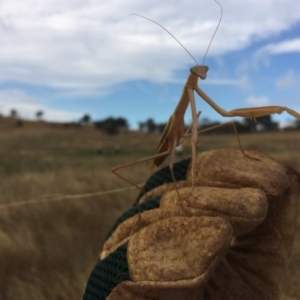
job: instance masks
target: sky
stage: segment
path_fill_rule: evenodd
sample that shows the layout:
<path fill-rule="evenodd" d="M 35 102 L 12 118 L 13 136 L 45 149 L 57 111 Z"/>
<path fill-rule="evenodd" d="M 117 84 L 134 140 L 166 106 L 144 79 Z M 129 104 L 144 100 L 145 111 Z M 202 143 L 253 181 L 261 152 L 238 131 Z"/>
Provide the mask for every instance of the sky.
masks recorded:
<path fill-rule="evenodd" d="M 220 6 L 213 0 L 138 0 L 112 0 L 108 1 L 82 0 L 0 0 L 0 113 L 5 116 L 10 114 L 11 109 L 16 109 L 22 119 L 35 119 L 36 111 L 43 110 L 45 120 L 61 122 L 77 121 L 85 114 L 89 114 L 94 121 L 111 117 L 123 117 L 127 119 L 131 128 L 136 129 L 139 123 L 151 118 L 158 123 L 166 123 L 178 103 L 191 66 L 196 64 L 181 46 L 160 27 L 131 13 L 139 14 L 155 20 L 172 33 L 196 59 L 199 65 L 203 64 L 204 56 L 220 18 Z M 239 108 L 275 105 L 286 106 L 300 112 L 300 1 L 290 0 L 219 0 L 223 10 L 223 19 L 210 47 L 204 63 L 209 69 L 206 80 L 199 80 L 199 85 L 219 106 L 228 111 Z M 201 117 L 222 122 L 227 121 L 196 95 L 196 108 L 202 111 Z M 295 120 L 293 116 L 283 113 L 272 118 L 284 125 Z M 189 108 L 185 115 L 185 122 L 191 123 L 191 113 Z"/>

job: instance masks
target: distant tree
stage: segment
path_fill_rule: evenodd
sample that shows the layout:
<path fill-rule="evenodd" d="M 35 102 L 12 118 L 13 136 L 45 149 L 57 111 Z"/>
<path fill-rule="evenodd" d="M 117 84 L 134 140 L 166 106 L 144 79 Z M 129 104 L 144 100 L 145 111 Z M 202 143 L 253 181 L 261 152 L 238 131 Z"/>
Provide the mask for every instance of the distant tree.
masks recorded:
<path fill-rule="evenodd" d="M 41 110 L 40 110 L 36 112 L 36 116 L 37 120 L 41 120 L 44 114 L 45 113 Z"/>
<path fill-rule="evenodd" d="M 100 130 L 110 135 L 118 134 L 120 129 L 128 129 L 128 123 L 126 119 L 120 117 L 118 118 L 109 117 L 109 118 L 102 120 L 94 122 L 95 127 Z"/>
<path fill-rule="evenodd" d="M 128 123 L 126 119 L 121 117 L 117 117 L 119 118 L 115 119 L 115 122 L 118 128 L 127 129 L 129 128 Z"/>
<path fill-rule="evenodd" d="M 16 119 L 18 117 L 18 113 L 16 109 L 11 109 L 10 113 L 10 117 Z"/>
<path fill-rule="evenodd" d="M 115 122 L 114 118 L 111 118 L 111 117 L 104 120 L 102 130 L 106 133 L 110 135 L 114 135 L 119 133 L 119 129 L 116 122 Z"/>
<path fill-rule="evenodd" d="M 151 118 L 149 118 L 145 123 L 147 130 L 149 133 L 153 133 L 156 129 L 156 125 L 153 119 Z"/>
<path fill-rule="evenodd" d="M 296 129 L 300 129 L 300 120 L 296 120 L 295 123 L 295 127 Z"/>
<path fill-rule="evenodd" d="M 249 132 L 256 132 L 257 130 L 257 122 L 255 120 L 247 118 L 244 118 L 243 121 L 244 126 L 248 129 Z"/>
<path fill-rule="evenodd" d="M 203 118 L 202 118 L 200 123 L 201 125 L 201 126 L 212 123 L 209 118 L 205 117 Z"/>
<path fill-rule="evenodd" d="M 83 115 L 83 116 L 80 120 L 79 122 L 82 124 L 89 124 L 91 122 L 91 118 L 89 114 L 87 114 Z"/>
<path fill-rule="evenodd" d="M 256 118 L 255 120 L 247 118 L 244 118 L 244 124 L 249 128 L 251 132 L 259 130 L 258 129 L 258 127 L 262 127 L 262 130 L 265 131 L 274 131 L 278 130 L 278 122 L 273 122 L 272 119 L 271 115 L 266 115 L 268 116 L 264 116 Z"/>
<path fill-rule="evenodd" d="M 268 116 L 264 116 L 257 118 L 257 123 L 263 126 L 264 129 L 262 130 L 269 131 L 274 131 L 278 130 L 278 122 L 273 122 L 272 119 L 271 115 L 266 115 Z"/>

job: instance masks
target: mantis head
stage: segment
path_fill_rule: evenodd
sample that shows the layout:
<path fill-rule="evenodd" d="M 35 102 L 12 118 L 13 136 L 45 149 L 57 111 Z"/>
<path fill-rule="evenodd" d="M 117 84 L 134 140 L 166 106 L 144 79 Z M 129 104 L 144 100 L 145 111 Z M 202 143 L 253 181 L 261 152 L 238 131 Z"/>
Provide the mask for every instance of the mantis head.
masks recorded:
<path fill-rule="evenodd" d="M 196 65 L 198 66 L 193 66 L 195 67 L 190 68 L 190 72 L 195 75 L 199 77 L 203 80 L 206 78 L 208 70 L 209 70 L 209 67 L 208 66 L 200 65 Z"/>

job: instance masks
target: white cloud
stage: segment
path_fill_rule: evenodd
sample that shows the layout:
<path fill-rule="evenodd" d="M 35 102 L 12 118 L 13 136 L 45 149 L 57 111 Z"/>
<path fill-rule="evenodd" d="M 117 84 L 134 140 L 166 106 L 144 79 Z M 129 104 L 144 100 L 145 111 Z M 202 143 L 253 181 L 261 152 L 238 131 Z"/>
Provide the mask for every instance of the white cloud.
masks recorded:
<path fill-rule="evenodd" d="M 276 87 L 279 89 L 287 89 L 295 87 L 299 84 L 300 80 L 300 76 L 299 75 L 297 76 L 293 70 L 289 70 L 282 78 L 278 79 L 276 83 Z"/>
<path fill-rule="evenodd" d="M 0 91 L 0 110 L 2 114 L 7 116 L 10 115 L 11 110 L 15 109 L 21 118 L 30 119 L 35 119 L 36 112 L 42 110 L 44 113 L 44 119 L 51 121 L 61 121 L 59 122 L 78 120 L 82 114 L 78 113 L 70 112 L 53 108 L 43 104 L 40 104 L 37 100 L 32 97 L 27 95 L 23 92 L 18 90 L 7 90 L 3 91 Z"/>
<path fill-rule="evenodd" d="M 300 53 L 300 38 L 294 38 L 296 39 L 282 41 L 277 43 L 272 43 L 264 46 L 257 51 L 256 52 L 253 57 L 254 65 L 257 66 L 261 64 L 262 63 L 266 66 L 270 66 L 270 55 L 288 54 L 291 53 Z"/>
<path fill-rule="evenodd" d="M 228 85 L 235 86 L 240 85 L 241 81 L 237 79 L 213 79 L 206 81 L 207 84 L 220 85 Z"/>
<path fill-rule="evenodd" d="M 287 53 L 300 53 L 300 38 L 295 38 L 297 39 L 288 40 L 276 43 L 273 43 L 265 46 L 259 50 L 259 53 L 262 54 L 269 54 L 273 55 Z"/>
<path fill-rule="evenodd" d="M 191 59 L 176 42 L 157 26 L 145 20 L 135 17 L 130 17 L 129 13 L 139 13 L 158 21 L 175 35 L 201 63 L 202 59 L 219 19 L 220 11 L 218 5 L 212 0 L 199 1 L 189 0 L 177 2 L 167 0 L 162 2 L 157 0 L 150 1 L 116 0 L 106 1 L 50 0 L 46 1 L 24 0 L 3 0 L 0 4 L 0 65 L 1 71 L 0 82 L 15 81 L 21 83 L 66 89 L 96 90 L 100 88 L 107 88 L 132 79 L 145 79 L 155 81 L 174 81 L 173 72 L 186 64 L 193 64 Z M 253 40 L 257 40 L 281 33 L 300 20 L 300 2 L 292 0 L 264 1 L 253 0 L 241 1 L 221 1 L 224 12 L 223 20 L 209 51 L 207 58 L 247 47 Z M 297 42 L 277 48 L 276 52 L 299 47 Z M 268 51 L 276 51 L 270 46 Z"/>
<path fill-rule="evenodd" d="M 251 81 L 248 76 L 244 75 L 243 75 L 239 81 L 239 85 L 243 90 L 247 90 L 248 91 L 252 89 L 253 89 L 253 85 Z"/>
<path fill-rule="evenodd" d="M 269 99 L 268 98 L 263 96 L 259 97 L 251 96 L 252 97 L 248 97 L 246 101 L 250 106 L 266 106 L 270 105 Z"/>

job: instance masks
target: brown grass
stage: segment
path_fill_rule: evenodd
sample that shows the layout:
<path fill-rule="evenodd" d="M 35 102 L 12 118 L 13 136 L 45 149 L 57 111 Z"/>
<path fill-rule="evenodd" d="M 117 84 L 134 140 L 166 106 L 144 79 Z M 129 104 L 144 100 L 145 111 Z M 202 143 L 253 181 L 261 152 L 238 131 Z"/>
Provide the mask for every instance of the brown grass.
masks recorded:
<path fill-rule="evenodd" d="M 17 202 L 48 199 L 50 196 L 88 193 L 119 188 L 128 185 L 110 173 L 110 167 L 151 155 L 160 136 L 141 133 L 126 133 L 113 137 L 108 137 L 89 127 L 78 129 L 64 129 L 57 126 L 25 126 L 18 128 L 13 126 L 0 130 L 0 215 L 0 242 L 0 299 L 7 300 L 80 299 L 89 275 L 96 261 L 106 234 L 116 218 L 133 203 L 139 191 L 134 190 L 118 194 L 35 204 L 12 207 L 6 206 Z M 242 144 L 245 148 L 256 149 L 268 153 L 282 162 L 300 170 L 300 145 L 299 132 L 241 135 Z M 285 299 L 300 299 L 300 221 L 298 221 L 298 228 Z M 199 151 L 221 148 L 237 147 L 235 136 L 200 136 Z M 122 173 L 136 183 L 146 180 L 150 174 L 149 163 L 124 169 Z M 114 154 L 113 150 L 116 144 L 121 145 L 121 154 Z M 104 151 L 103 155 L 97 155 L 96 150 L 100 142 Z M 188 148 L 186 154 L 190 153 Z"/>

